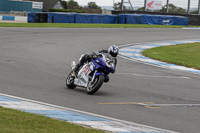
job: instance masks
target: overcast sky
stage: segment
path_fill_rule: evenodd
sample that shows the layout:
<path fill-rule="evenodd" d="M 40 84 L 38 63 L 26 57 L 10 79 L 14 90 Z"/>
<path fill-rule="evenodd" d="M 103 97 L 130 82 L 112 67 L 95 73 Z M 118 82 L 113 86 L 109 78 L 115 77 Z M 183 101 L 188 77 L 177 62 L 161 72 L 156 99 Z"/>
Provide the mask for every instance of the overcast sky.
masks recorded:
<path fill-rule="evenodd" d="M 116 2 L 121 2 L 121 0 L 74 0 L 76 1 L 80 4 L 78 5 L 87 5 L 88 2 L 97 2 L 95 3 L 99 6 L 113 6 L 113 2 L 118 3 Z M 188 0 L 169 0 L 169 2 L 175 4 L 176 6 L 183 7 L 187 7 Z M 144 0 L 130 0 L 133 6 L 135 5 L 136 6 L 143 6 L 144 4 Z M 198 7 L 198 1 L 200 0 L 191 0 L 191 7 Z M 166 0 L 161 0 L 163 4 L 164 5 L 166 4 Z M 129 0 L 125 0 L 123 1 L 127 1 Z M 160 1 L 160 0 L 156 0 L 159 1 Z M 69 0 L 65 0 L 67 1 Z"/>

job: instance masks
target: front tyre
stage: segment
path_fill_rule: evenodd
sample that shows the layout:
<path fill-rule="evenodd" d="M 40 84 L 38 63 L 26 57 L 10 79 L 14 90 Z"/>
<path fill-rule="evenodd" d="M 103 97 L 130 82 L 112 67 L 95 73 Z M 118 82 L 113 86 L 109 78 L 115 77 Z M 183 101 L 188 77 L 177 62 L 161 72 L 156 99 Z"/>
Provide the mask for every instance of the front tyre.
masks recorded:
<path fill-rule="evenodd" d="M 91 95 L 97 92 L 102 85 L 104 81 L 105 77 L 103 75 L 99 75 L 97 76 L 96 76 L 93 82 L 91 81 L 89 81 L 87 88 L 87 93 Z"/>
<path fill-rule="evenodd" d="M 71 89 L 73 89 L 77 86 L 73 84 L 75 83 L 74 82 L 75 76 L 74 78 L 73 72 L 70 72 L 70 73 L 67 78 L 66 81 L 66 86 Z"/>

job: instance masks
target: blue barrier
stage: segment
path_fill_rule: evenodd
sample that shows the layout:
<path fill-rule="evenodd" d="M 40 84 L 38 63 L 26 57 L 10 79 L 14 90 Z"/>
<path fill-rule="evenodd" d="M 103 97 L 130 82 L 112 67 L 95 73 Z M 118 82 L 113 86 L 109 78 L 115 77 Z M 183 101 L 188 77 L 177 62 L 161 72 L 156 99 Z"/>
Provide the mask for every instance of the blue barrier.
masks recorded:
<path fill-rule="evenodd" d="M 132 16 L 134 15 L 129 15 L 127 18 L 127 24 L 148 24 L 148 23 L 144 17 L 144 15 L 142 15 L 138 14 L 140 15 L 136 15 Z"/>
<path fill-rule="evenodd" d="M 152 15 L 136 14 L 120 14 L 119 17 L 119 23 L 122 24 L 148 24 L 165 25 L 188 25 L 188 17 L 175 16 L 159 15 Z"/>
<path fill-rule="evenodd" d="M 175 25 L 189 25 L 189 21 L 188 17 L 186 17 L 188 18 L 184 17 L 178 16 L 180 17 L 175 17 L 174 24 Z"/>
<path fill-rule="evenodd" d="M 120 14 L 119 17 L 119 23 L 122 24 L 149 24 L 166 25 L 187 25 L 189 24 L 189 20 L 188 17 L 175 16 L 161 15 L 153 15 L 137 14 Z"/>
<path fill-rule="evenodd" d="M 4 20 L 15 21 L 15 16 L 2 16 L 2 20 Z"/>
<path fill-rule="evenodd" d="M 28 23 L 34 23 L 35 21 L 35 19 L 36 13 L 30 12 L 28 12 Z"/>
<path fill-rule="evenodd" d="M 48 23 L 74 23 L 75 21 L 75 15 L 73 14 L 69 14 L 55 13 L 48 13 L 48 21 L 47 19 Z"/>
<path fill-rule="evenodd" d="M 118 22 L 118 16 L 116 15 L 103 15 L 99 14 L 101 15 L 93 14 L 76 14 L 75 17 L 75 23 L 92 23 L 107 24 L 117 24 Z"/>
<path fill-rule="evenodd" d="M 92 23 L 98 23 L 102 24 L 106 23 L 106 15 L 93 15 L 91 16 L 92 18 Z"/>
<path fill-rule="evenodd" d="M 107 24 L 117 24 L 118 22 L 118 16 L 116 15 L 92 15 L 92 23 Z"/>
<path fill-rule="evenodd" d="M 175 16 L 159 15 L 154 15 L 136 14 L 128 14 L 112 15 L 94 14 L 75 14 L 57 13 L 47 13 L 47 22 L 50 23 L 91 23 L 110 24 L 118 24 L 116 23 L 123 24 L 147 24 L 166 25 L 188 25 L 189 22 L 188 17 Z M 28 13 L 28 22 L 35 22 L 36 13 Z"/>
<path fill-rule="evenodd" d="M 76 14 L 75 17 L 75 23 L 92 23 L 93 22 L 92 19 L 92 15 L 88 14 Z"/>

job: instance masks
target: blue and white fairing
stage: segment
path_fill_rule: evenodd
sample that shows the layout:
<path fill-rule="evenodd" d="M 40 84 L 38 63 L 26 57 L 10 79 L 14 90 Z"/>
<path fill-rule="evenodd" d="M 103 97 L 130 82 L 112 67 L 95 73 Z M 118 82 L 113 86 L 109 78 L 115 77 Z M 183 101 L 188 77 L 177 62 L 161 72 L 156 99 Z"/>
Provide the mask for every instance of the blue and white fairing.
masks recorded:
<path fill-rule="evenodd" d="M 114 62 L 112 58 L 109 54 L 102 54 L 101 53 L 102 57 L 97 59 L 92 59 L 90 63 L 89 64 L 90 67 L 89 67 L 91 71 L 97 70 L 97 73 L 96 71 L 95 76 L 99 75 L 100 74 L 104 76 L 107 76 L 110 72 L 114 72 Z"/>
<path fill-rule="evenodd" d="M 89 81 L 94 79 L 96 76 L 100 75 L 107 76 L 110 72 L 114 72 L 114 61 L 113 61 L 111 56 L 108 54 L 99 54 L 100 57 L 101 55 L 101 57 L 97 59 L 93 59 L 89 62 L 84 64 L 82 68 L 79 71 L 77 77 L 79 77 L 74 80 L 74 84 L 78 85 L 79 86 L 87 87 L 87 85 Z"/>

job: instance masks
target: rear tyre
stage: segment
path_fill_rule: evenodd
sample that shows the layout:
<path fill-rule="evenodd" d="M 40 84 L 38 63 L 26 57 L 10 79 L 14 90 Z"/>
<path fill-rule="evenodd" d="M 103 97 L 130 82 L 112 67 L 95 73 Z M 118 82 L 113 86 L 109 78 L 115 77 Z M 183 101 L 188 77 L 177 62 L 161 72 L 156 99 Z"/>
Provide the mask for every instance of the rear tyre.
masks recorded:
<path fill-rule="evenodd" d="M 89 81 L 87 88 L 87 93 L 91 95 L 97 92 L 102 85 L 104 81 L 105 77 L 103 75 L 99 75 L 97 76 L 96 76 L 93 82 L 91 81 Z"/>
<path fill-rule="evenodd" d="M 75 76 L 74 78 L 73 72 L 70 72 L 70 73 L 67 78 L 66 81 L 66 86 L 71 89 L 73 89 L 77 86 L 73 84 L 75 83 L 74 82 Z"/>

